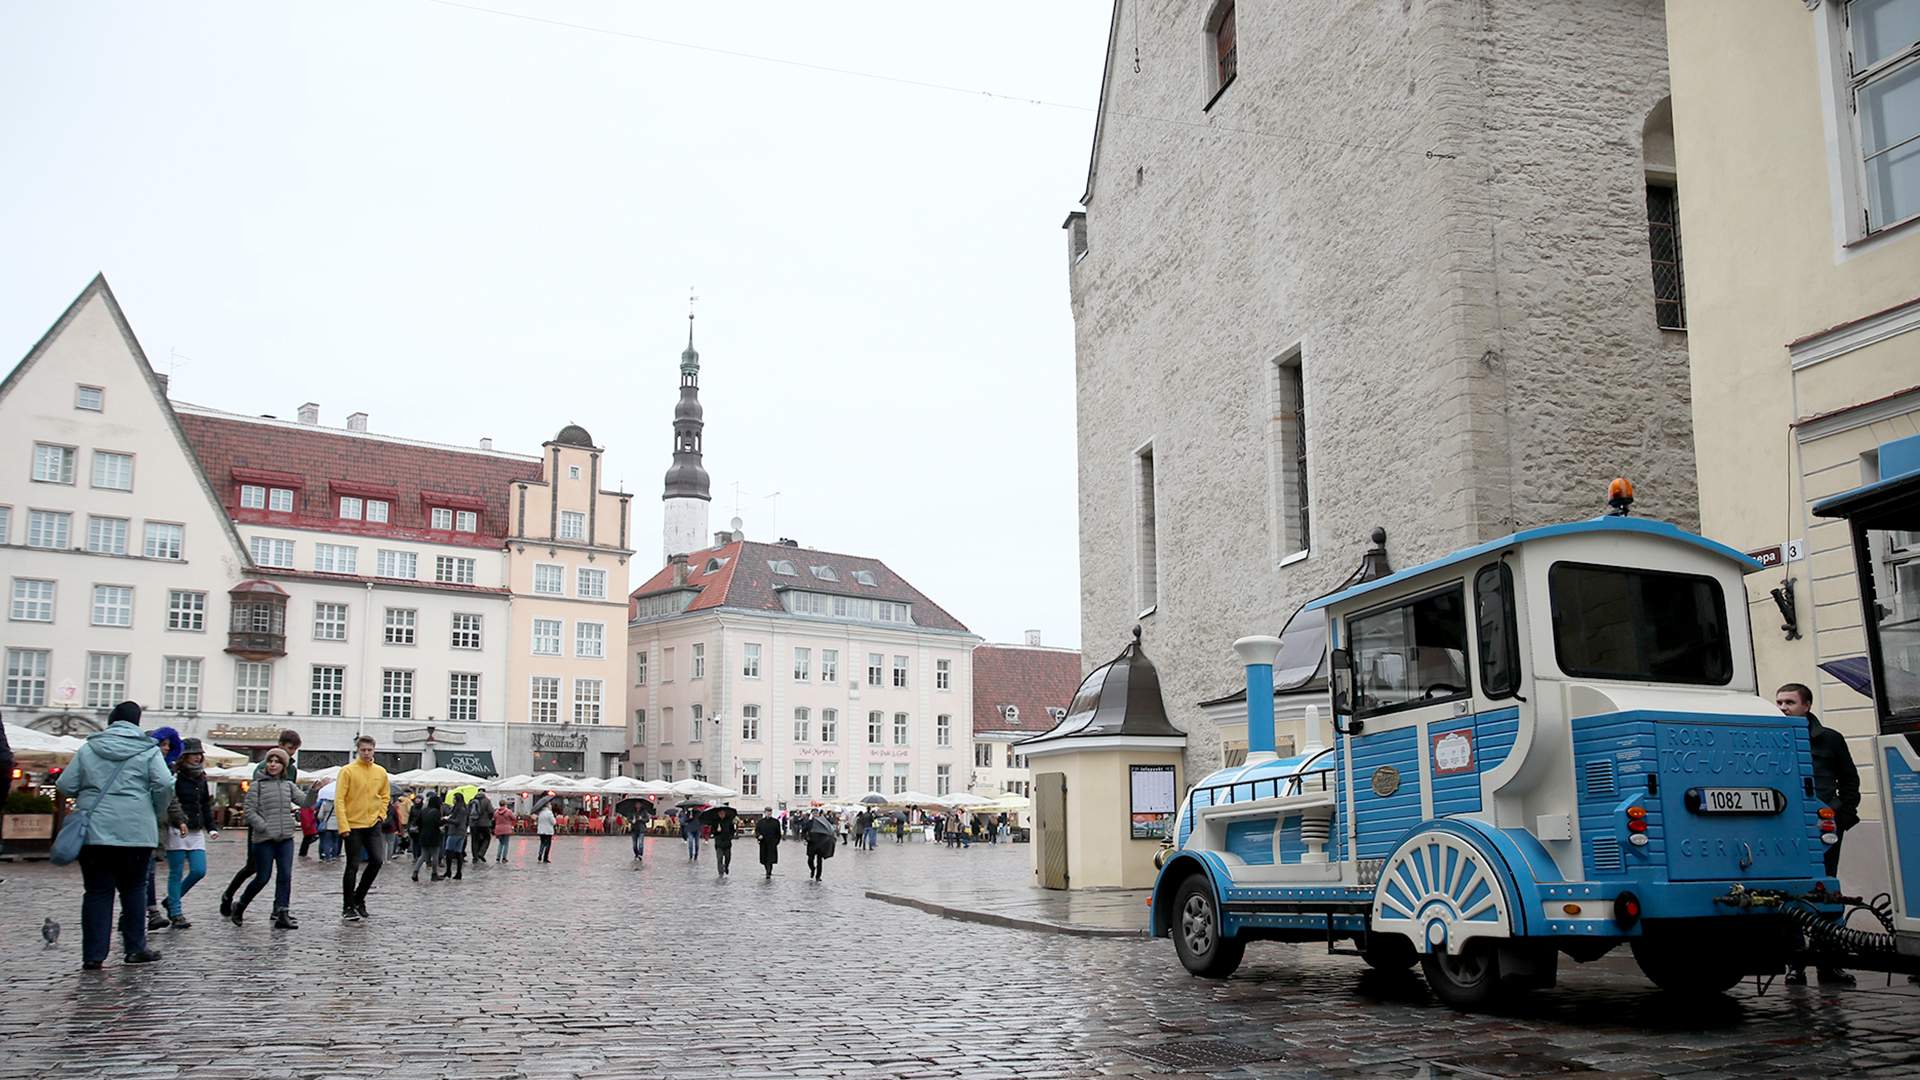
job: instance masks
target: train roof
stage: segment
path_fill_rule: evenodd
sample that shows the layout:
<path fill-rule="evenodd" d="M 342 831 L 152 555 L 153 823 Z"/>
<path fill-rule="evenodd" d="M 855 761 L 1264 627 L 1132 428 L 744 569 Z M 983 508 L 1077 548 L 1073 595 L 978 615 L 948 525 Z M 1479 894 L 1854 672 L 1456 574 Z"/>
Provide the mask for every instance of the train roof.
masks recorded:
<path fill-rule="evenodd" d="M 1537 527 L 1521 531 L 1373 580 L 1316 599 L 1307 604 L 1308 609 L 1324 608 L 1350 600 L 1450 565 L 1472 561 L 1498 550 L 1552 537 L 1583 534 L 1636 534 L 1689 544 L 1733 561 L 1749 573 L 1764 568 L 1760 562 L 1733 548 L 1659 520 L 1608 515 L 1588 520 Z"/>

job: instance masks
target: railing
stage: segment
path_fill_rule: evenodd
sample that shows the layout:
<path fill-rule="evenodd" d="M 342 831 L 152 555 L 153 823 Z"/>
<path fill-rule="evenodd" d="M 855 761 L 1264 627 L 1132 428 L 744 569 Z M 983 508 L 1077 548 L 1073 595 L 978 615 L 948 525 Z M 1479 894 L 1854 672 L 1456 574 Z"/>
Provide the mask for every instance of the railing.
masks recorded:
<path fill-rule="evenodd" d="M 1310 791 L 1329 792 L 1333 790 L 1330 779 L 1337 770 L 1329 768 L 1242 780 L 1196 788 L 1189 794 L 1190 806 L 1198 807 L 1197 797 L 1205 792 L 1209 797 L 1208 807 L 1255 801 L 1261 798 L 1279 798 L 1306 793 Z M 1245 789 L 1247 793 L 1243 798 L 1238 795 L 1239 789 Z M 1227 792 L 1224 800 L 1216 793 Z M 1261 792 L 1263 786 L 1268 790 L 1264 797 Z"/>

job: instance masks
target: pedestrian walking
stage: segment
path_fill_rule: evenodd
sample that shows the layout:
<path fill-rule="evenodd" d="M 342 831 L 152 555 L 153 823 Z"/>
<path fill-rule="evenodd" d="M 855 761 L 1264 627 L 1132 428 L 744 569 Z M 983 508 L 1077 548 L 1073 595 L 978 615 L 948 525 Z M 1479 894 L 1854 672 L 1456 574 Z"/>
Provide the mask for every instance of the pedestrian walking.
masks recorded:
<path fill-rule="evenodd" d="M 690 861 L 697 861 L 700 848 L 700 824 L 695 814 L 682 810 L 681 817 L 681 829 L 683 837 L 687 844 Z"/>
<path fill-rule="evenodd" d="M 759 860 L 765 869 L 765 877 L 770 880 L 774 867 L 778 861 L 782 832 L 781 826 L 769 807 L 764 810 L 755 827 L 755 833 L 759 846 Z"/>
<path fill-rule="evenodd" d="M 807 856 L 811 880 L 818 881 L 822 879 L 825 860 L 833 856 L 836 839 L 834 831 L 829 823 L 818 817 L 814 817 L 803 825 Z"/>
<path fill-rule="evenodd" d="M 470 811 L 463 794 L 457 792 L 452 795 L 450 806 L 445 809 L 442 829 L 444 837 L 443 848 L 447 868 L 444 876 L 456 880 L 463 879 L 465 856 L 471 826 Z"/>
<path fill-rule="evenodd" d="M 112 710 L 107 728 L 88 737 L 56 781 L 56 789 L 88 812 L 87 831 L 78 859 L 83 874 L 82 929 L 83 970 L 100 969 L 110 949 L 115 895 L 121 906 L 120 928 L 125 962 L 139 965 L 159 960 L 161 955 L 148 947 L 146 923 L 141 910 L 150 894 L 144 881 L 161 834 L 155 817 L 164 814 L 173 796 L 173 778 L 156 743 L 137 727 L 142 710 L 133 702 L 122 702 Z"/>
<path fill-rule="evenodd" d="M 335 799 L 321 799 L 316 806 L 317 824 L 320 837 L 320 853 L 319 858 L 321 862 L 333 861 L 340 856 L 341 845 Z M 333 788 L 337 796 L 338 787 L 337 781 Z"/>
<path fill-rule="evenodd" d="M 385 845 L 380 829 L 387 816 L 390 799 L 390 781 L 384 768 L 374 762 L 376 742 L 372 736 L 362 734 L 355 739 L 356 759 L 339 771 L 336 778 L 335 811 L 344 848 L 346 865 L 342 877 L 343 921 L 359 921 L 368 917 L 365 898 L 385 860 Z M 364 876 L 359 875 L 364 863 Z"/>
<path fill-rule="evenodd" d="M 537 862 L 550 863 L 550 853 L 552 841 L 555 834 L 555 818 L 549 803 L 541 807 L 536 817 L 536 832 L 539 842 Z"/>
<path fill-rule="evenodd" d="M 297 787 L 288 775 L 293 757 L 280 745 L 268 752 L 246 793 L 245 805 L 248 825 L 250 861 L 256 870 L 236 902 L 223 902 L 223 909 L 235 925 L 241 925 L 246 908 L 272 877 L 275 888 L 271 925 L 279 929 L 297 929 L 298 924 L 290 912 L 293 837 L 297 826 L 295 814 Z"/>
<path fill-rule="evenodd" d="M 902 844 L 906 843 L 909 818 L 907 810 L 897 811 L 893 818 L 896 828 L 896 844 Z"/>
<path fill-rule="evenodd" d="M 1775 704 L 1784 715 L 1803 718 L 1807 721 L 1816 795 L 1834 812 L 1836 843 L 1826 846 L 1824 867 L 1828 877 L 1836 876 L 1845 833 L 1859 822 L 1858 808 L 1860 803 L 1859 775 L 1843 734 L 1823 725 L 1812 711 L 1812 690 L 1802 683 L 1787 683 L 1776 691 Z M 1849 972 L 1832 967 L 1822 967 L 1817 972 L 1821 985 L 1853 986 L 1857 982 Z M 1790 967 L 1785 981 L 1791 986 L 1806 983 L 1805 967 Z"/>
<path fill-rule="evenodd" d="M 485 865 L 493 828 L 493 804 L 483 790 L 477 794 L 469 807 L 470 819 L 470 834 L 472 842 L 471 857 L 476 868 Z"/>
<path fill-rule="evenodd" d="M 317 803 L 318 786 L 314 786 L 303 799 L 298 812 L 298 818 L 302 835 L 302 839 L 298 853 L 301 858 L 308 857 L 309 850 L 316 842 L 319 836 Z"/>
<path fill-rule="evenodd" d="M 411 816 L 413 835 L 412 880 L 418 882 L 421 864 L 426 863 L 430 871 L 430 881 L 440 880 L 443 815 L 439 795 L 430 792 L 422 805 L 415 809 Z"/>
<path fill-rule="evenodd" d="M 878 837 L 877 816 L 872 810 L 862 811 L 862 824 L 861 833 L 864 849 L 870 852 L 876 849 Z"/>
<path fill-rule="evenodd" d="M 497 851 L 496 861 L 503 863 L 508 862 L 508 845 L 517 825 L 513 809 L 504 803 L 496 808 L 492 816 L 493 826 L 493 835 L 496 841 Z"/>
<path fill-rule="evenodd" d="M 634 863 L 638 866 L 644 862 L 644 839 L 652 816 L 644 809 L 646 804 L 641 802 L 629 825 Z"/>
<path fill-rule="evenodd" d="M 418 803 L 419 798 L 416 793 L 409 791 L 394 799 L 392 803 L 392 816 L 395 827 L 393 846 L 388 854 L 397 855 L 408 853 L 412 844 L 412 815 L 414 806 Z"/>
<path fill-rule="evenodd" d="M 220 908 L 222 916 L 231 916 L 235 894 L 256 874 L 256 862 L 252 855 L 252 845 L 257 839 L 250 834 L 248 840 L 249 857 L 237 872 L 223 892 Z M 275 748 L 282 751 L 285 758 L 283 779 L 290 784 L 295 783 L 294 757 L 301 743 L 300 736 L 290 729 L 280 731 Z M 255 768 L 253 784 L 257 784 L 265 774 L 266 764 L 265 759 Z M 247 792 L 251 797 L 252 789 L 251 784 Z"/>
<path fill-rule="evenodd" d="M 206 875 L 206 843 L 220 834 L 214 825 L 211 796 L 205 773 L 203 744 L 198 738 L 186 738 L 183 743 L 181 755 L 175 764 L 175 793 L 186 819 L 186 831 L 171 833 L 166 837 L 168 873 L 166 909 L 172 929 L 189 929 L 192 924 L 183 911 L 184 896 Z"/>
<path fill-rule="evenodd" d="M 736 831 L 736 813 L 731 807 L 722 807 L 716 815 L 711 827 L 711 837 L 719 876 L 724 877 L 730 873 L 732 847 Z"/>
<path fill-rule="evenodd" d="M 166 864 L 166 839 L 176 833 L 185 834 L 186 820 L 176 793 L 170 786 L 166 809 L 156 814 L 156 848 L 151 852 L 145 874 L 146 892 L 147 929 L 151 931 L 168 927 L 170 922 L 164 906 L 164 896 L 157 879 L 157 870 Z M 174 728 L 163 726 L 150 733 L 150 737 L 161 751 L 170 776 L 185 742 Z"/>

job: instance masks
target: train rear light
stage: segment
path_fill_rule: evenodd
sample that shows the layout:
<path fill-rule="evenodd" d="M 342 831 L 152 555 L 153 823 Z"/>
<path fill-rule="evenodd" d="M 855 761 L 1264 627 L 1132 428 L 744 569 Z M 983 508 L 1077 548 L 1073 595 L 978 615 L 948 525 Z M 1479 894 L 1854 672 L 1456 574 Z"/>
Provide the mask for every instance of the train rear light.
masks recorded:
<path fill-rule="evenodd" d="M 1832 833 L 1836 831 L 1836 826 L 1834 822 L 1830 820 L 1823 820 L 1820 824 L 1820 830 L 1824 833 Z"/>
<path fill-rule="evenodd" d="M 1835 811 L 1830 807 L 1822 806 L 1818 811 L 1818 815 L 1825 823 L 1835 818 Z"/>
<path fill-rule="evenodd" d="M 1630 832 L 1634 834 L 1644 834 L 1647 829 L 1647 823 L 1642 819 L 1633 819 L 1628 822 L 1627 826 Z"/>
<path fill-rule="evenodd" d="M 1635 805 L 1630 807 L 1626 810 L 1626 814 L 1629 819 L 1633 821 L 1643 821 L 1647 815 L 1646 809 L 1642 806 Z"/>
<path fill-rule="evenodd" d="M 1645 833 L 1631 833 L 1628 839 L 1633 846 L 1639 847 L 1643 847 L 1647 845 L 1649 841 Z"/>
<path fill-rule="evenodd" d="M 1623 929 L 1632 927 L 1641 917 L 1641 907 L 1636 896 L 1630 892 L 1620 894 L 1615 898 L 1613 906 L 1613 918 L 1617 925 Z"/>

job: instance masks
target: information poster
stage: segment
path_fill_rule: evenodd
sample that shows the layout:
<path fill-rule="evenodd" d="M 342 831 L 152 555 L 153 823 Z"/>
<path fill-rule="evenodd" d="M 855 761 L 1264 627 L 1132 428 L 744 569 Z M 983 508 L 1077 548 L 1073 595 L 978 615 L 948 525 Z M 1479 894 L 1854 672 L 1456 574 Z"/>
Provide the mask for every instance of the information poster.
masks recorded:
<path fill-rule="evenodd" d="M 1175 767 L 1171 765 L 1130 766 L 1130 834 L 1133 839 L 1161 840 L 1169 835 L 1177 806 Z"/>

